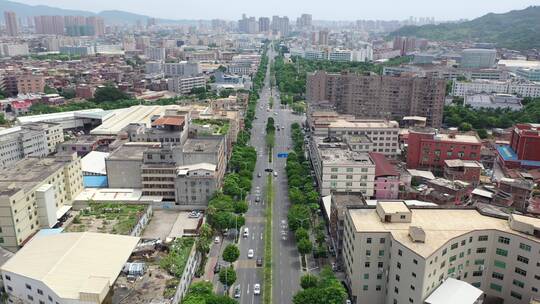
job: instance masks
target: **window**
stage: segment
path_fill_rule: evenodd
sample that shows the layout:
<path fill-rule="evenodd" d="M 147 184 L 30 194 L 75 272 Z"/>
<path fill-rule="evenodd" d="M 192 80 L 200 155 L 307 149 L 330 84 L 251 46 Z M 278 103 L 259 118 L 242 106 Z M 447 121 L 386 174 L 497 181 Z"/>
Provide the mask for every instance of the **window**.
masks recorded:
<path fill-rule="evenodd" d="M 500 280 L 503 280 L 504 279 L 504 275 L 500 273 L 497 272 L 493 272 L 492 274 L 492 278 Z"/>
<path fill-rule="evenodd" d="M 338 178 L 337 175 L 331 175 L 331 177 L 329 178 L 333 179 L 337 179 Z"/>
<path fill-rule="evenodd" d="M 458 247 L 458 243 L 455 243 L 451 245 L 451 250 L 456 249 Z"/>
<path fill-rule="evenodd" d="M 488 236 L 487 235 L 483 235 L 478 237 L 478 241 L 486 241 L 488 240 Z"/>
<path fill-rule="evenodd" d="M 531 246 L 523 243 L 520 243 L 520 249 L 527 251 L 531 252 L 529 251 L 531 251 Z"/>
<path fill-rule="evenodd" d="M 456 255 L 454 255 L 449 258 L 449 262 L 452 262 L 456 260 Z"/>
<path fill-rule="evenodd" d="M 377 280 L 381 280 L 382 278 L 382 274 L 377 274 Z"/>
<path fill-rule="evenodd" d="M 412 272 L 411 275 L 414 277 L 418 276 L 415 274 L 417 273 Z"/>
<path fill-rule="evenodd" d="M 397 262 L 397 268 L 400 269 L 401 269 L 401 263 L 399 262 Z"/>
<path fill-rule="evenodd" d="M 353 168 L 346 168 L 346 172 L 350 172 L 348 173 L 353 172 Z"/>
<path fill-rule="evenodd" d="M 381 289 L 381 285 L 376 285 L 376 291 L 380 291 Z"/>
<path fill-rule="evenodd" d="M 525 257 L 518 255 L 517 257 L 517 261 L 521 262 L 525 264 L 528 264 L 529 263 L 529 259 Z"/>
<path fill-rule="evenodd" d="M 365 267 L 368 268 L 370 267 L 370 262 L 365 262 Z"/>
<path fill-rule="evenodd" d="M 378 268 L 383 268 L 383 262 L 378 262 Z"/>
<path fill-rule="evenodd" d="M 499 243 L 508 244 L 510 243 L 510 239 L 506 237 L 499 236 L 498 241 Z"/>
<path fill-rule="evenodd" d="M 39 300 L 39 304 L 44 304 L 46 303 L 42 300 Z"/>
<path fill-rule="evenodd" d="M 501 256 L 505 256 L 505 258 L 508 254 L 508 251 L 503 249 L 497 248 L 496 250 L 496 254 Z"/>
<path fill-rule="evenodd" d="M 366 250 L 366 256 L 369 256 L 367 257 L 371 256 L 371 250 Z"/>
<path fill-rule="evenodd" d="M 476 253 L 484 253 L 486 252 L 486 248 L 484 247 L 479 247 L 481 248 L 477 248 Z"/>
<path fill-rule="evenodd" d="M 475 265 L 483 265 L 484 263 L 484 259 L 476 259 L 474 262 Z"/>
<path fill-rule="evenodd" d="M 371 244 L 372 242 L 372 238 L 367 238 L 366 242 L 367 244 Z"/>
<path fill-rule="evenodd" d="M 39 295 L 43 295 L 43 291 L 41 289 L 37 289 L 37 292 Z"/>
<path fill-rule="evenodd" d="M 483 275 L 483 271 L 474 271 L 473 274 L 474 277 L 482 276 Z"/>
<path fill-rule="evenodd" d="M 399 289 L 396 287 L 395 286 L 394 291 L 397 295 L 399 293 Z"/>
<path fill-rule="evenodd" d="M 448 274 L 451 274 L 455 272 L 455 267 L 452 267 L 448 269 Z"/>
<path fill-rule="evenodd" d="M 11 277 L 9 275 L 5 275 L 5 279 L 7 280 L 11 280 Z"/>
<path fill-rule="evenodd" d="M 524 286 L 524 283 L 520 281 L 516 280 L 515 281 L 514 279 L 512 284 L 521 288 L 525 287 Z"/>
<path fill-rule="evenodd" d="M 32 296 L 31 295 L 27 295 L 28 300 L 33 301 L 34 300 Z"/>
<path fill-rule="evenodd" d="M 379 250 L 379 257 L 380 257 L 384 256 L 384 250 Z"/>
<path fill-rule="evenodd" d="M 396 274 L 395 276 L 395 280 L 399 282 L 400 280 L 400 276 Z"/>
<path fill-rule="evenodd" d="M 414 285 L 410 285 L 410 288 L 411 290 L 415 290 L 415 286 Z"/>
<path fill-rule="evenodd" d="M 384 244 L 385 242 L 385 238 L 380 238 L 380 244 Z"/>
<path fill-rule="evenodd" d="M 527 272 L 524 270 L 520 268 L 516 267 L 515 269 L 515 273 L 519 274 L 523 276 L 526 276 Z"/>
<path fill-rule="evenodd" d="M 402 256 L 402 250 L 400 249 L 398 249 L 398 255 L 401 256 Z"/>
<path fill-rule="evenodd" d="M 363 274 L 365 275 L 363 276 L 365 280 L 368 280 L 369 278 L 369 274 L 365 273 L 367 274 Z"/>
<path fill-rule="evenodd" d="M 368 285 L 363 285 L 363 290 L 366 291 L 368 290 Z"/>
<path fill-rule="evenodd" d="M 499 268 L 504 269 L 506 268 L 506 263 L 502 261 L 496 260 L 494 260 L 494 266 Z"/>
<path fill-rule="evenodd" d="M 447 251 L 446 247 L 442 252 L 442 256 L 446 255 Z"/>
<path fill-rule="evenodd" d="M 510 295 L 515 298 L 520 300 L 522 299 L 522 295 L 516 292 L 513 291 L 512 290 Z"/>
<path fill-rule="evenodd" d="M 331 172 L 338 172 L 338 168 L 331 168 Z"/>
<path fill-rule="evenodd" d="M 30 285 L 29 284 L 25 284 L 26 288 L 26 289 L 31 290 L 32 289 Z"/>
<path fill-rule="evenodd" d="M 418 264 L 418 261 L 415 259 L 413 259 L 413 263 L 416 264 Z"/>
<path fill-rule="evenodd" d="M 494 283 L 491 283 L 490 285 L 490 289 L 497 291 L 500 291 L 498 292 L 502 291 L 502 286 Z"/>
<path fill-rule="evenodd" d="M 12 287 L 8 285 L 7 288 L 9 291 L 13 291 L 13 288 Z"/>

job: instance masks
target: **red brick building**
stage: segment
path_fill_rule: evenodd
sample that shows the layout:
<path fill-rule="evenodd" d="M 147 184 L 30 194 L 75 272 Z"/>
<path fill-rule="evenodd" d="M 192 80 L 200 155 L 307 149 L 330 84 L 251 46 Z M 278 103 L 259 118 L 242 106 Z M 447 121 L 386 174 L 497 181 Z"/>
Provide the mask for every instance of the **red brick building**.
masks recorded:
<path fill-rule="evenodd" d="M 517 124 L 514 128 L 511 135 L 510 144 L 511 147 L 517 155 L 518 159 L 523 160 L 540 161 L 540 124 Z"/>
<path fill-rule="evenodd" d="M 428 128 L 416 128 L 410 130 L 408 137 L 407 160 L 407 165 L 408 169 L 415 169 L 420 168 L 432 170 L 442 170 L 445 160 L 453 159 L 470 160 L 480 160 L 480 155 L 482 143 L 476 135 L 460 134 L 456 132 L 448 133 L 437 133 L 434 129 Z"/>
<path fill-rule="evenodd" d="M 483 168 L 482 164 L 476 161 L 469 161 L 457 159 L 450 160 L 444 160 L 444 178 L 450 180 L 459 180 L 464 181 L 470 183 L 475 186 L 479 185 L 481 172 Z"/>

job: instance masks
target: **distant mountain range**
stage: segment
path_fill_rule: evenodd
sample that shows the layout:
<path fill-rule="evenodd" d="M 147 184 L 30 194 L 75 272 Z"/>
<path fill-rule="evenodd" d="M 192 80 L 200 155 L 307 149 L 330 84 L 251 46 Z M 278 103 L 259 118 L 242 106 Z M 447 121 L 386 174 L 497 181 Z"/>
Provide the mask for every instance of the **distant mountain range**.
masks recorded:
<path fill-rule="evenodd" d="M 491 13 L 470 21 L 455 23 L 444 23 L 436 25 L 408 26 L 399 29 L 390 34 L 392 37 L 399 36 L 412 36 L 439 41 L 445 40 L 450 41 L 464 41 L 485 42 L 494 43 L 499 47 L 522 50 L 536 48 L 540 48 L 540 6 L 532 6 L 522 10 L 516 10 L 501 14 L 497 14 Z"/>
<path fill-rule="evenodd" d="M 151 16 L 142 15 L 118 10 L 108 10 L 97 13 L 86 11 L 65 9 L 41 5 L 29 5 L 11 1 L 4 0 L 0 0 L 0 11 L 14 11 L 19 18 L 23 18 L 41 15 L 57 15 L 64 16 L 68 15 L 91 16 L 99 16 L 104 18 L 106 24 L 120 25 L 123 24 L 134 24 L 139 20 L 145 24 L 146 24 L 147 19 L 152 18 Z M 156 22 L 163 24 L 176 24 L 195 25 L 200 21 L 194 20 L 178 20 L 162 19 L 156 18 Z M 0 21 L 4 21 L 4 16 L 2 12 L 0 15 Z"/>

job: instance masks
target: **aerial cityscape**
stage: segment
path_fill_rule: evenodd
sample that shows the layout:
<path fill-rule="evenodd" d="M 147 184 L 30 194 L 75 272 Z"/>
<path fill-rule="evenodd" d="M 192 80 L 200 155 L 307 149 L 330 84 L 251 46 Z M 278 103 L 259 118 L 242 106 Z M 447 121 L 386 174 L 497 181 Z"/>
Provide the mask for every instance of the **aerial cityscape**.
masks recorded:
<path fill-rule="evenodd" d="M 369 3 L 340 0 L 334 3 L 237 0 L 231 3 L 203 0 L 195 3 L 171 1 L 0 0 L 0 303 L 43 304 L 540 304 L 540 4 L 529 0 L 454 2 L 411 0 L 405 4 L 387 0 Z"/>

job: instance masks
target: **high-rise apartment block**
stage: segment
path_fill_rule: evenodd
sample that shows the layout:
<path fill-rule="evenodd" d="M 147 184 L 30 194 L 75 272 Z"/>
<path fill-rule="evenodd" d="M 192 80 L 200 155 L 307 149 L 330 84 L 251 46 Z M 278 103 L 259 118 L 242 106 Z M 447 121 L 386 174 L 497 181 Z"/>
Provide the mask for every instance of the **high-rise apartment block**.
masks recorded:
<path fill-rule="evenodd" d="M 302 14 L 297 20 L 297 27 L 302 28 L 308 28 L 312 27 L 312 15 L 310 14 Z"/>
<path fill-rule="evenodd" d="M 6 26 L 6 32 L 8 36 L 17 36 L 19 32 L 19 27 L 16 14 L 12 11 L 5 11 L 4 14 L 4 18 Z"/>
<path fill-rule="evenodd" d="M 74 153 L 42 158 L 34 157 L 26 158 L 18 162 L 12 167 L 0 170 L 0 208 L 2 212 L 0 216 L 0 245 L 12 250 L 16 250 L 21 246 L 41 228 L 51 228 L 57 224 L 58 220 L 70 209 L 73 199 L 83 190 L 83 183 L 80 159 Z"/>
<path fill-rule="evenodd" d="M 34 19 L 35 34 L 58 35 L 64 35 L 65 29 L 64 16 L 35 16 Z"/>
<path fill-rule="evenodd" d="M 363 75 L 351 73 L 328 73 L 324 71 L 318 71 L 308 75 L 306 89 L 307 100 L 313 102 L 328 101 L 336 106 L 338 112 L 355 115 L 366 118 L 384 118 L 400 120 L 406 116 L 419 116 L 426 117 L 428 126 L 439 127 L 442 123 L 442 118 L 446 86 L 445 79 L 413 77 L 401 77 L 385 76 Z"/>
<path fill-rule="evenodd" d="M 282 36 L 286 36 L 288 35 L 290 31 L 290 27 L 289 18 L 285 16 L 284 17 L 274 16 L 272 18 L 272 22 L 271 26 L 273 31 L 277 33 L 279 32 Z"/>
<path fill-rule="evenodd" d="M 269 32 L 270 30 L 270 19 L 267 17 L 261 17 L 258 19 L 259 25 L 259 32 Z"/>
<path fill-rule="evenodd" d="M 539 290 L 538 255 L 540 251 L 540 219 L 514 214 L 509 215 L 507 219 L 485 215 L 475 209 L 440 209 L 407 207 L 403 202 L 379 202 L 375 208 L 369 207 L 349 208 L 346 213 L 344 232 L 343 251 L 346 281 L 351 290 L 353 303 L 389 304 L 394 303 L 435 303 L 424 301 L 433 294 L 443 292 L 450 294 L 458 291 L 447 289 L 446 280 L 457 280 L 480 289 L 487 296 L 503 303 L 528 304 L 531 299 L 540 296 Z M 458 292 L 452 299 L 459 301 L 453 303 L 465 303 L 457 299 L 465 295 Z M 479 292 L 474 297 L 479 297 L 483 293 Z"/>

